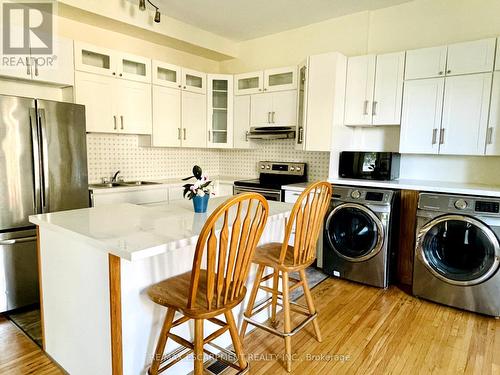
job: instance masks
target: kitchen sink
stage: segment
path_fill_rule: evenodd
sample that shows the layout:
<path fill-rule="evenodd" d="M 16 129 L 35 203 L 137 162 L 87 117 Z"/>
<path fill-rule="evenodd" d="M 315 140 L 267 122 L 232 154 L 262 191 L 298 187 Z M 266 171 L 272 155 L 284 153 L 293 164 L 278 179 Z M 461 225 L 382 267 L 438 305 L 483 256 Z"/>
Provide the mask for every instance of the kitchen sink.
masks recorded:
<path fill-rule="evenodd" d="M 129 186 L 146 185 L 153 185 L 158 184 L 157 182 L 145 181 L 125 181 L 127 182 L 122 182 L 123 185 Z"/>
<path fill-rule="evenodd" d="M 120 181 L 122 182 L 104 183 L 90 184 L 89 187 L 92 188 L 105 188 L 124 187 L 136 186 L 151 185 L 155 185 L 160 183 L 148 181 Z"/>

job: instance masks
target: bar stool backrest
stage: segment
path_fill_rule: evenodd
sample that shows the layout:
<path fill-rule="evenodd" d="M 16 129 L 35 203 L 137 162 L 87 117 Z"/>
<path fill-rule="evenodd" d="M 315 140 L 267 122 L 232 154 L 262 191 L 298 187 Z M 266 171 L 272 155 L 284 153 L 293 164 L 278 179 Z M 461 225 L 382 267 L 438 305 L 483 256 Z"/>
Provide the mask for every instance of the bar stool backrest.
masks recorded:
<path fill-rule="evenodd" d="M 222 307 L 240 297 L 245 290 L 245 286 L 253 254 L 265 227 L 269 212 L 269 206 L 267 201 L 262 195 L 255 193 L 243 193 L 227 200 L 214 211 L 207 220 L 201 232 L 197 244 L 193 264 L 188 308 L 195 309 L 197 307 L 211 309 Z M 203 265 L 203 256 L 206 252 L 206 263 Z M 202 269 L 202 265 L 206 266 L 205 273 Z"/>
<path fill-rule="evenodd" d="M 324 218 L 330 202 L 333 190 L 331 184 L 325 181 L 321 181 L 311 185 L 303 191 L 295 203 L 293 208 L 285 230 L 285 237 L 280 255 L 280 263 L 284 264 L 287 255 L 287 251 L 291 251 L 288 245 L 292 233 L 295 229 L 295 235 L 293 247 L 293 265 L 298 266 L 312 262 L 316 256 L 316 246 L 322 226 Z"/>

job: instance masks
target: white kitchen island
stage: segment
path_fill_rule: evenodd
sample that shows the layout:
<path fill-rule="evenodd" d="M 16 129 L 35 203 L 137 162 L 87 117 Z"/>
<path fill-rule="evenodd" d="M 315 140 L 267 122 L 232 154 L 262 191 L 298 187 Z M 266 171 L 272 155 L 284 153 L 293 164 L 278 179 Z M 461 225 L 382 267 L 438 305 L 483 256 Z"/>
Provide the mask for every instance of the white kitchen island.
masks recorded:
<path fill-rule="evenodd" d="M 150 301 L 146 294 L 148 286 L 162 280 L 191 270 L 198 235 L 211 212 L 228 197 L 210 198 L 208 214 L 194 214 L 191 202 L 186 200 L 145 206 L 129 204 L 120 204 L 40 215 L 30 216 L 30 221 L 39 227 L 39 262 L 41 289 L 42 321 L 45 351 L 71 375 L 145 374 L 151 361 L 166 309 Z M 291 210 L 290 204 L 269 201 L 270 215 L 260 243 L 283 240 L 285 220 Z M 174 374 L 188 373 L 193 369 L 191 360 L 182 360 L 168 371 Z M 186 324 L 176 327 L 180 335 L 191 341 L 192 327 Z M 231 344 L 229 334 L 219 337 L 217 344 L 225 347 Z M 245 301 L 233 311 L 240 323 Z M 175 350 L 178 346 L 169 339 L 165 353 Z M 255 270 L 252 266 L 248 286 L 253 282 Z M 207 321 L 206 334 L 216 329 Z M 263 310 L 260 320 L 268 319 L 268 311 Z"/>

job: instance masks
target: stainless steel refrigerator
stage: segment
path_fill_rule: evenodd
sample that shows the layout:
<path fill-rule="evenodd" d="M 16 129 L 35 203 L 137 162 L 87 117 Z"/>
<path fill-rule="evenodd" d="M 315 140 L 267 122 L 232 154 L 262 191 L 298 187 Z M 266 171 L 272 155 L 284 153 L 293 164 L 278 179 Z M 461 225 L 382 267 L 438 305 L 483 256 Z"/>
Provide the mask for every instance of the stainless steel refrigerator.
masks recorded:
<path fill-rule="evenodd" d="M 0 95 L 0 313 L 38 302 L 38 271 L 36 247 L 36 231 L 34 226 L 28 221 L 28 217 L 33 214 L 88 207 L 88 187 L 85 118 L 85 106 L 75 104 Z"/>

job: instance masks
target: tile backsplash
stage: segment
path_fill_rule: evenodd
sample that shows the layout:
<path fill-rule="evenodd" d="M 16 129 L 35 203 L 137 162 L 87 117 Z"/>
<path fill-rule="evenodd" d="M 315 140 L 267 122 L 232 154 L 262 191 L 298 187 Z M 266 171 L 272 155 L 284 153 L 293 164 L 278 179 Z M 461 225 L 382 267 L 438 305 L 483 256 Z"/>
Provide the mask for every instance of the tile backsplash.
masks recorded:
<path fill-rule="evenodd" d="M 250 178 L 258 176 L 257 162 L 262 160 L 279 161 L 299 161 L 309 163 L 309 180 L 316 180 L 328 177 L 329 152 L 306 152 L 294 150 L 294 140 L 263 141 L 258 143 L 253 150 L 235 150 L 176 148 L 161 148 L 139 147 L 137 135 L 98 134 L 87 134 L 89 181 L 90 183 L 100 182 L 102 177 L 108 177 L 118 170 L 125 179 L 149 179 L 174 178 L 188 176 L 194 163 L 200 165 L 207 174 Z"/>

